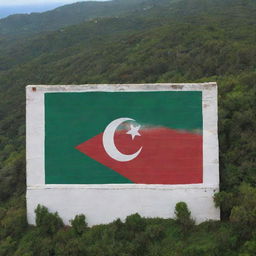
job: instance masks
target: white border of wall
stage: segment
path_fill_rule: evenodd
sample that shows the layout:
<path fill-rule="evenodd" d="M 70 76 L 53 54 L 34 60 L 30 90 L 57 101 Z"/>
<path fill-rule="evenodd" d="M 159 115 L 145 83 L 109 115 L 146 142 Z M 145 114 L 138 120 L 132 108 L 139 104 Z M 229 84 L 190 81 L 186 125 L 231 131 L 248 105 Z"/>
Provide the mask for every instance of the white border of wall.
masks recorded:
<path fill-rule="evenodd" d="M 120 84 L 110 85 L 106 84 L 98 85 L 59 85 L 55 86 L 43 85 L 29 85 L 26 89 L 26 135 L 27 139 L 26 143 L 27 163 L 27 210 L 28 222 L 35 225 L 35 218 L 34 209 L 40 204 L 48 207 L 50 211 L 57 211 L 67 225 L 69 220 L 82 213 L 86 215 L 89 225 L 108 223 L 118 218 L 125 219 L 126 216 L 137 212 L 141 215 L 147 217 L 161 217 L 166 218 L 174 216 L 174 212 L 175 204 L 180 201 L 185 201 L 188 205 L 195 220 L 199 223 L 206 220 L 213 219 L 218 220 L 220 217 L 219 209 L 215 208 L 213 201 L 213 194 L 218 191 L 219 187 L 218 137 L 217 128 L 217 83 L 198 83 L 194 84 Z M 160 185 L 126 184 L 82 185 L 45 185 L 44 154 L 44 142 L 45 138 L 44 129 L 45 116 L 44 111 L 44 93 L 58 92 L 62 93 L 69 92 L 98 92 L 132 92 L 141 91 L 145 92 L 156 91 L 202 91 L 203 100 L 202 104 L 203 114 L 203 184 L 177 185 Z"/>

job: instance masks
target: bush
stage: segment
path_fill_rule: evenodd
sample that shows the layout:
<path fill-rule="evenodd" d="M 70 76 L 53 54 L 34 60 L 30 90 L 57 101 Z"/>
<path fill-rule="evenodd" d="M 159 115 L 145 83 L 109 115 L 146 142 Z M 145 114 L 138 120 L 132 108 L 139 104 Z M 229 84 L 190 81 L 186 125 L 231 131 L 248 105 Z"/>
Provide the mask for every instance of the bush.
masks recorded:
<path fill-rule="evenodd" d="M 8 237 L 4 240 L 0 241 L 0 256 L 14 255 L 13 254 L 13 253 L 15 250 L 16 242 L 10 237 Z"/>
<path fill-rule="evenodd" d="M 180 202 L 176 204 L 175 209 L 175 218 L 177 223 L 182 227 L 182 231 L 185 233 L 186 233 L 191 230 L 195 223 L 193 219 L 191 217 L 191 213 L 188 209 L 187 204 L 184 202 Z"/>
<path fill-rule="evenodd" d="M 19 209 L 14 208 L 10 208 L 6 213 L 6 215 L 1 219 L 0 224 L 0 240 L 1 238 L 5 238 L 8 236 L 18 238 L 22 236 L 27 227 L 27 221 L 26 214 L 26 210 L 22 208 L 17 208 Z"/>
<path fill-rule="evenodd" d="M 85 215 L 81 214 L 82 215 L 76 215 L 74 219 L 72 221 L 71 219 L 71 224 L 75 233 L 75 234 L 79 235 L 79 236 L 83 234 L 83 233 L 86 229 L 88 226 L 87 222 L 86 221 Z"/>
<path fill-rule="evenodd" d="M 5 209 L 1 207 L 0 208 L 0 220 L 4 217 L 6 213 L 6 209 Z"/>
<path fill-rule="evenodd" d="M 18 247 L 14 254 L 10 255 L 13 256 L 42 256 L 50 256 L 54 255 L 54 240 L 50 237 L 44 237 L 39 229 L 40 228 L 31 228 L 23 237 L 19 243 Z"/>
<path fill-rule="evenodd" d="M 59 216 L 57 212 L 53 213 L 50 213 L 46 207 L 39 205 L 38 205 L 35 211 L 36 215 L 36 224 L 44 234 L 48 234 L 52 235 L 56 233 L 58 230 L 64 226 L 64 224 L 62 220 Z"/>
<path fill-rule="evenodd" d="M 157 241 L 161 240 L 164 236 L 165 235 L 164 232 L 164 226 L 159 224 L 154 224 L 147 226 L 147 227 L 145 232 L 148 238 L 152 241 Z"/>
<path fill-rule="evenodd" d="M 256 255 L 256 237 L 255 235 L 253 239 L 246 242 L 245 243 L 243 246 L 241 251 L 243 251 L 238 255 L 241 256 L 251 256 Z"/>
<path fill-rule="evenodd" d="M 240 238 L 245 239 L 247 239 L 251 237 L 255 231 L 256 227 L 256 188 L 253 187 L 245 183 L 244 183 L 240 185 L 239 190 L 239 196 L 237 200 L 237 205 L 233 207 L 231 212 L 230 219 L 232 223 L 234 223 L 235 227 L 240 235 Z"/>
<path fill-rule="evenodd" d="M 219 192 L 214 194 L 214 198 L 215 206 L 221 208 L 222 216 L 225 219 L 227 219 L 229 216 L 231 212 L 231 210 L 235 203 L 236 199 L 234 193 L 223 191 Z"/>
<path fill-rule="evenodd" d="M 126 219 L 126 226 L 129 231 L 138 232 L 144 231 L 146 226 L 145 218 L 144 220 L 138 213 L 130 215 Z"/>

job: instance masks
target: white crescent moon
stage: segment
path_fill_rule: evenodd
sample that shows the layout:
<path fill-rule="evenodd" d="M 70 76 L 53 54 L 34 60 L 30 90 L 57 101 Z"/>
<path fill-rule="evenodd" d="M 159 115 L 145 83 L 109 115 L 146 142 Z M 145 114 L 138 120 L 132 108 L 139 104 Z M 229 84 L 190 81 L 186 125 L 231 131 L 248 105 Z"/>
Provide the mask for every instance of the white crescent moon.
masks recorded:
<path fill-rule="evenodd" d="M 126 121 L 134 121 L 134 119 L 128 118 L 120 118 L 111 122 L 105 129 L 103 135 L 103 145 L 106 152 L 110 157 L 116 160 L 121 162 L 125 162 L 130 161 L 137 157 L 140 153 L 142 149 L 142 147 L 135 153 L 130 155 L 122 154 L 116 147 L 114 141 L 114 136 L 115 132 L 119 125 Z"/>

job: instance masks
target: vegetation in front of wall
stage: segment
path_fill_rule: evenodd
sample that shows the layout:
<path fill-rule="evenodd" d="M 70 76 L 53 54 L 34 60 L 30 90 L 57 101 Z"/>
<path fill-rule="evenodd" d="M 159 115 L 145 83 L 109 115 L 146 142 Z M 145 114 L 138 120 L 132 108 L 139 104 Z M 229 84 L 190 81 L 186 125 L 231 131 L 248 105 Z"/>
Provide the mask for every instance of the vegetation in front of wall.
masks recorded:
<path fill-rule="evenodd" d="M 38 205 L 36 211 L 36 227 L 32 226 L 26 226 L 25 212 L 21 213 L 17 216 L 5 217 L 1 218 L 1 229 L 5 224 L 10 225 L 8 228 L 11 232 L 2 239 L 0 245 L 0 255 L 37 255 L 41 256 L 50 255 L 57 255 L 61 256 L 70 255 L 88 255 L 92 256 L 105 255 L 164 255 L 187 255 L 191 256 L 206 255 L 253 255 L 255 247 L 255 238 L 254 229 L 256 222 L 250 220 L 249 214 L 253 214 L 254 208 L 247 212 L 248 216 L 247 220 L 241 218 L 241 213 L 234 207 L 232 215 L 232 221 L 228 222 L 212 221 L 208 221 L 196 226 L 191 214 L 185 202 L 180 202 L 176 204 L 175 213 L 175 219 L 147 218 L 143 218 L 137 213 L 129 216 L 123 221 L 118 219 L 107 225 L 97 225 L 92 227 L 88 227 L 85 215 L 77 215 L 74 219 L 70 221 L 71 226 L 65 226 L 57 213 L 51 213 L 43 206 Z M 256 190 L 243 184 L 240 189 L 244 191 L 244 196 L 256 196 Z M 252 226 L 251 230 L 247 230 L 248 220 Z"/>

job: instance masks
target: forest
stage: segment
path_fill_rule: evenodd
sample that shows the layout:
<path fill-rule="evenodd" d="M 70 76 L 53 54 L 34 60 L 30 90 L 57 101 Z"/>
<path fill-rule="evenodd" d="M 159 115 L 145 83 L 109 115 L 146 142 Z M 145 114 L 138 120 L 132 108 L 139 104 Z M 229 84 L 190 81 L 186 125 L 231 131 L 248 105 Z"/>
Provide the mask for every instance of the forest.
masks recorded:
<path fill-rule="evenodd" d="M 10 25 L 5 18 L 6 26 L 0 19 L 0 256 L 53 256 L 57 255 L 122 256 L 236 256 L 247 256 L 256 255 L 256 43 L 256 0 L 132 0 L 133 6 L 126 6 L 127 0 L 113 0 L 114 4 L 121 6 L 114 14 L 110 11 L 103 14 L 101 9 L 92 17 L 75 20 L 71 24 L 60 22 L 53 28 L 45 29 L 49 24 L 36 27 L 26 34 L 15 32 L 23 22 Z M 122 221 L 118 219 L 107 225 L 87 226 L 86 215 L 77 215 L 70 221 L 71 227 L 65 226 L 58 214 L 50 212 L 43 205 L 36 208 L 36 227 L 27 224 L 25 197 L 26 184 L 25 137 L 25 85 L 32 84 L 142 83 L 179 82 L 206 82 L 215 80 L 218 84 L 220 163 L 220 192 L 214 195 L 215 205 L 221 208 L 221 221 L 207 221 L 196 226 L 185 203 L 176 204 L 175 219 L 145 218 L 135 213 Z M 41 18 L 33 16 L 33 24 L 43 22 Z M 2 31 L 8 31 L 11 25 L 13 30 L 9 34 Z M 94 11 L 99 8 L 92 3 Z"/>

